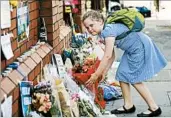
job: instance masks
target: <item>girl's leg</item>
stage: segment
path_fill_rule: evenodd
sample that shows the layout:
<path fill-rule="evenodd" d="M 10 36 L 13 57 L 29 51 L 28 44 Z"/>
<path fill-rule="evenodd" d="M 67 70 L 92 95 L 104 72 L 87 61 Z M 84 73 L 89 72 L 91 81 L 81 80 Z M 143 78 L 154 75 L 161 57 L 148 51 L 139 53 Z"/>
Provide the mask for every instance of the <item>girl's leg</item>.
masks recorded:
<path fill-rule="evenodd" d="M 121 88 L 124 101 L 124 106 L 121 107 L 117 109 L 112 110 L 111 113 L 114 114 L 130 113 L 136 112 L 135 111 L 136 109 L 132 102 L 131 92 L 130 88 L 130 84 L 124 82 L 120 82 L 120 84 Z"/>
<path fill-rule="evenodd" d="M 130 84 L 129 83 L 121 82 L 120 83 L 121 88 L 124 101 L 124 105 L 126 109 L 132 108 L 133 104 L 131 95 Z M 123 109 L 123 108 L 124 107 L 120 108 Z"/>
<path fill-rule="evenodd" d="M 148 105 L 151 110 L 154 111 L 157 109 L 158 109 L 158 107 L 153 98 L 149 90 L 145 84 L 141 83 L 140 83 L 133 84 L 134 87 L 139 93 Z"/>

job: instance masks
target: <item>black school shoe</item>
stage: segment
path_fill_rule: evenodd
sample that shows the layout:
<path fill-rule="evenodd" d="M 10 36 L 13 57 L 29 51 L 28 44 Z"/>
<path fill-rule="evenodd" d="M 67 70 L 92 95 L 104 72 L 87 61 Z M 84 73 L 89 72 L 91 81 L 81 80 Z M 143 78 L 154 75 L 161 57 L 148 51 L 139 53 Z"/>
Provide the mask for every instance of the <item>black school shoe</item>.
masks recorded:
<path fill-rule="evenodd" d="M 153 111 L 151 109 L 147 109 L 152 112 L 149 114 L 144 114 L 143 112 L 139 114 L 137 114 L 137 117 L 154 117 L 159 116 L 162 112 L 160 108 L 160 106 L 157 110 Z"/>
<path fill-rule="evenodd" d="M 123 105 L 123 109 L 125 110 L 120 110 L 116 109 L 111 111 L 111 114 L 118 114 L 127 113 L 131 113 L 135 112 L 136 109 L 134 105 L 133 106 L 133 107 L 129 109 L 126 109 Z"/>

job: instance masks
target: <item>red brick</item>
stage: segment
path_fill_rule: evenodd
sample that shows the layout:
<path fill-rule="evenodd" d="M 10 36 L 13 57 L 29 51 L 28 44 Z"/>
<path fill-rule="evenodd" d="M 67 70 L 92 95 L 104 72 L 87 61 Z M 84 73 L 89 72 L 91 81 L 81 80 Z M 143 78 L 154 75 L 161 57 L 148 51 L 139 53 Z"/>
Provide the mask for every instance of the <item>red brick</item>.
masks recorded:
<path fill-rule="evenodd" d="M 29 81 L 33 81 L 35 77 L 34 73 L 34 69 L 33 72 L 32 70 L 30 74 L 29 72 L 28 79 Z"/>
<path fill-rule="evenodd" d="M 29 26 L 29 30 L 33 29 L 32 28 L 32 21 L 34 20 L 30 21 Z"/>
<path fill-rule="evenodd" d="M 32 2 L 31 4 L 30 2 L 30 11 L 32 11 L 36 9 L 37 9 L 37 4 L 36 6 L 37 3 L 36 2 Z"/>
<path fill-rule="evenodd" d="M 40 7 L 43 8 L 52 8 L 52 2 L 50 1 L 41 1 L 40 3 Z"/>
<path fill-rule="evenodd" d="M 46 60 L 46 56 L 44 59 L 43 57 L 43 65 L 44 67 L 47 63 Z"/>
<path fill-rule="evenodd" d="M 34 42 L 35 40 L 37 44 L 38 41 L 38 36 L 34 36 Z"/>
<path fill-rule="evenodd" d="M 58 8 L 58 13 L 63 13 L 63 6 L 59 7 Z"/>
<path fill-rule="evenodd" d="M 27 43 L 28 42 L 28 38 L 26 38 L 26 39 L 20 42 L 19 43 L 19 47 L 23 46 L 22 45 Z"/>
<path fill-rule="evenodd" d="M 38 35 L 38 29 L 36 27 L 34 30 L 34 33 L 37 37 Z"/>
<path fill-rule="evenodd" d="M 14 60 L 20 56 L 20 48 L 19 48 L 15 50 L 14 53 Z"/>
<path fill-rule="evenodd" d="M 51 54 L 56 54 L 57 52 L 57 47 L 58 46 L 54 47 L 52 52 L 54 52 Z"/>
<path fill-rule="evenodd" d="M 57 53 L 62 54 L 63 48 L 59 49 L 59 52 Z"/>
<path fill-rule="evenodd" d="M 14 19 L 12 20 L 11 21 L 11 26 L 9 30 L 13 30 L 15 27 L 16 29 L 17 21 L 18 20 Z"/>
<path fill-rule="evenodd" d="M 59 13 L 55 15 L 58 22 L 59 24 L 59 16 L 60 18 L 59 14 Z"/>
<path fill-rule="evenodd" d="M 60 54 L 61 53 L 60 50 L 61 50 L 57 45 L 55 48 L 55 52 L 53 53 L 57 53 Z"/>
<path fill-rule="evenodd" d="M 56 32 L 57 37 L 59 37 L 60 31 L 61 30 L 57 29 Z"/>
<path fill-rule="evenodd" d="M 59 14 L 59 19 L 63 19 L 63 12 L 62 12 L 60 13 Z"/>
<path fill-rule="evenodd" d="M 11 13 L 11 18 L 13 18 L 11 19 L 16 18 L 17 14 L 17 9 L 15 7 Z"/>
<path fill-rule="evenodd" d="M 31 31 L 30 29 L 30 34 L 29 35 L 30 37 L 34 37 L 35 33 L 33 28 Z"/>
<path fill-rule="evenodd" d="M 36 41 L 34 36 L 33 45 L 36 45 L 37 41 L 37 39 Z"/>
<path fill-rule="evenodd" d="M 12 32 L 14 36 L 13 38 L 16 39 L 17 37 L 17 28 L 16 28 L 12 30 Z"/>
<path fill-rule="evenodd" d="M 17 99 L 19 99 L 19 94 L 20 96 L 19 91 L 19 86 L 18 86 L 14 89 L 13 94 L 13 102 Z"/>
<path fill-rule="evenodd" d="M 32 11 L 29 13 L 30 19 L 30 21 L 34 19 L 34 11 Z"/>
<path fill-rule="evenodd" d="M 59 29 L 59 25 L 57 21 L 55 24 L 55 30 Z"/>
<path fill-rule="evenodd" d="M 63 48 L 64 44 L 64 40 L 62 39 L 59 44 L 59 47 L 60 49 Z"/>
<path fill-rule="evenodd" d="M 17 70 L 13 70 L 11 73 L 10 72 L 8 76 L 11 80 L 11 81 L 17 85 L 18 85 L 18 82 L 23 80 L 24 78 Z"/>
<path fill-rule="evenodd" d="M 15 38 L 14 42 L 13 40 L 11 44 L 12 48 L 12 52 L 13 51 L 17 49 L 18 42 Z"/>
<path fill-rule="evenodd" d="M 53 17 L 52 15 L 53 22 L 54 24 L 57 20 L 56 15 L 54 15 Z"/>
<path fill-rule="evenodd" d="M 13 57 L 8 60 L 6 60 L 6 65 L 8 65 L 12 63 L 14 59 L 14 57 Z"/>
<path fill-rule="evenodd" d="M 56 7 L 52 8 L 53 12 L 52 10 L 53 14 L 51 15 L 54 15 L 58 13 L 58 9 L 59 8 Z"/>
<path fill-rule="evenodd" d="M 20 110 L 19 110 L 14 114 L 13 113 L 12 117 L 20 117 L 21 115 L 20 114 Z"/>
<path fill-rule="evenodd" d="M 21 48 L 21 54 L 22 54 L 26 51 L 27 47 L 26 48 L 26 43 L 22 45 L 21 46 L 20 50 Z"/>
<path fill-rule="evenodd" d="M 54 30 L 54 25 L 47 25 L 47 32 L 52 33 Z"/>
<path fill-rule="evenodd" d="M 59 41 L 59 37 L 58 37 L 54 40 L 49 42 L 52 47 L 56 47 L 58 45 Z"/>
<path fill-rule="evenodd" d="M 1 82 L 3 78 L 1 74 L 0 77 L 0 82 Z M 2 72 L 2 71 L 1 70 L 1 72 Z"/>
<path fill-rule="evenodd" d="M 40 72 L 41 68 L 41 64 L 40 63 L 36 66 L 35 70 L 34 75 L 35 73 L 35 78 Z"/>
<path fill-rule="evenodd" d="M 63 1 L 62 0 L 58 2 L 58 3 L 60 7 L 63 6 Z"/>
<path fill-rule="evenodd" d="M 39 10 L 35 10 L 34 13 L 34 19 L 37 19 L 39 16 Z"/>
<path fill-rule="evenodd" d="M 30 36 L 29 34 L 29 40 L 34 40 L 34 36 Z M 33 45 L 35 44 L 33 43 L 32 41 Z"/>
<path fill-rule="evenodd" d="M 56 2 L 56 0 L 52 0 L 52 7 L 54 7 L 58 5 Z"/>
<path fill-rule="evenodd" d="M 48 8 L 50 9 L 40 9 L 40 16 L 52 16 L 52 9 Z"/>
<path fill-rule="evenodd" d="M 30 31 L 35 28 L 33 26 L 33 21 L 35 20 L 31 20 L 30 23 L 29 31 Z M 29 34 L 30 36 L 30 33 Z"/>
<path fill-rule="evenodd" d="M 4 99 L 4 95 L 6 94 L 1 88 L 0 93 L 0 101 L 1 103 Z"/>
<path fill-rule="evenodd" d="M 38 82 L 36 78 L 35 78 L 33 82 L 33 84 L 34 86 L 38 84 Z"/>
<path fill-rule="evenodd" d="M 47 63 L 48 64 L 49 64 L 51 60 L 51 55 L 50 52 L 47 56 L 47 61 L 46 59 Z"/>
<path fill-rule="evenodd" d="M 12 105 L 12 115 L 13 115 L 19 111 L 19 101 L 17 99 Z"/>
<path fill-rule="evenodd" d="M 47 25 L 52 25 L 54 23 L 52 17 L 44 17 L 45 23 Z"/>
<path fill-rule="evenodd" d="M 35 20 L 32 20 L 32 28 L 34 28 L 38 26 L 38 22 L 37 19 L 33 19 Z"/>
<path fill-rule="evenodd" d="M 27 49 L 28 51 L 33 44 L 33 41 L 31 40 L 30 39 L 27 43 Z"/>
<path fill-rule="evenodd" d="M 48 41 L 52 41 L 53 39 L 53 33 L 48 33 L 47 35 Z"/>
<path fill-rule="evenodd" d="M 59 26 L 63 26 L 64 24 L 64 23 L 63 19 L 60 19 L 59 22 Z"/>
<path fill-rule="evenodd" d="M 1 60 L 1 73 L 3 69 L 4 70 L 6 66 L 6 60 L 4 59 L 5 60 Z"/>
<path fill-rule="evenodd" d="M 15 84 L 7 77 L 5 77 L 1 82 L 1 87 L 3 91 L 4 89 L 4 91 L 7 95 L 11 92 L 13 92 L 11 91 L 15 88 Z"/>
<path fill-rule="evenodd" d="M 56 5 L 60 6 L 59 5 L 59 1 L 57 0 L 56 0 Z"/>
<path fill-rule="evenodd" d="M 40 2 L 38 1 L 36 1 L 36 7 L 38 10 L 40 6 Z"/>
<path fill-rule="evenodd" d="M 60 36 L 56 34 L 58 34 L 58 32 L 56 31 L 54 31 L 53 34 L 53 40 L 57 38 L 57 36 Z"/>

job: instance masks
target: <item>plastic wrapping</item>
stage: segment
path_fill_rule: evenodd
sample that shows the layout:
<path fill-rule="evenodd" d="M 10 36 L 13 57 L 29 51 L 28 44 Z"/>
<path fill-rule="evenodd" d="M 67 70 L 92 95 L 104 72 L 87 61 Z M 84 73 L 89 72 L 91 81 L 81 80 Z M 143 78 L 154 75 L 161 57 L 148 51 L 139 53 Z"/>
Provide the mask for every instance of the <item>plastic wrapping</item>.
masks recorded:
<path fill-rule="evenodd" d="M 70 98 L 68 92 L 67 92 L 63 83 L 62 80 L 58 80 L 60 79 L 56 80 L 56 87 L 58 92 L 59 98 L 60 103 L 63 117 L 72 117 L 73 116 L 71 110 L 70 106 L 71 106 L 70 102 Z"/>
<path fill-rule="evenodd" d="M 90 94 L 88 90 L 87 91 L 85 87 L 84 92 L 81 90 L 79 92 L 80 100 L 79 98 L 78 104 L 80 112 L 80 116 L 89 117 L 97 117 L 102 115 L 100 111 L 100 109 L 98 109 L 94 102 L 92 95 Z"/>

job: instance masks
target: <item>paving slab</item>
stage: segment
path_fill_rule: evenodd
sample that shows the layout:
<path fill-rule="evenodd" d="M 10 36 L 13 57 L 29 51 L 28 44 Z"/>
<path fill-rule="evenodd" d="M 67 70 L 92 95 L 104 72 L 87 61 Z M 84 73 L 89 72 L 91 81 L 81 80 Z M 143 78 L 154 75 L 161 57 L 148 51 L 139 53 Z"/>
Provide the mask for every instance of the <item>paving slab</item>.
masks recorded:
<path fill-rule="evenodd" d="M 170 113 L 171 109 L 171 82 L 145 82 L 145 83 L 148 87 L 152 94 L 157 104 L 161 107 L 163 112 L 161 116 L 162 117 L 170 117 L 171 115 L 171 111 Z M 131 86 L 131 89 L 133 101 L 137 109 L 135 113 L 131 114 L 129 114 L 115 115 L 118 117 L 136 117 L 136 114 L 146 110 L 148 107 L 146 103 L 144 101 L 140 96 L 136 90 Z M 120 107 L 123 106 L 123 99 L 121 99 L 117 100 L 111 101 L 106 104 L 106 110 L 110 111 L 112 110 Z"/>
<path fill-rule="evenodd" d="M 148 80 L 148 82 L 152 81 L 153 82 L 162 82 L 160 81 L 164 82 L 165 81 L 166 82 L 168 82 L 166 81 L 171 82 L 171 70 L 167 69 L 164 69 L 162 70 L 151 79 Z M 168 67 L 167 66 L 167 68 L 168 68 Z"/>

